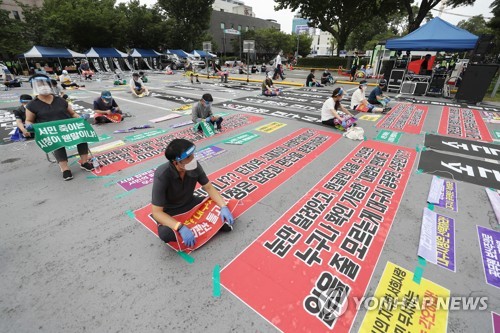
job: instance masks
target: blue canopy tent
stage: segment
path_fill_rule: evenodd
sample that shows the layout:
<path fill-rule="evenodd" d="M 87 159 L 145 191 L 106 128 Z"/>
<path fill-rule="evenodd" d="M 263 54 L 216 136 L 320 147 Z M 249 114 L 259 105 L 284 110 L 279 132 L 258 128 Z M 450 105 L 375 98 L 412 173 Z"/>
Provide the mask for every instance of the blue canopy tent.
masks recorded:
<path fill-rule="evenodd" d="M 176 55 L 181 58 L 187 58 L 188 56 L 188 55 L 185 51 L 181 50 L 173 50 L 169 49 L 168 51 L 167 49 L 167 53 L 175 54 Z"/>
<path fill-rule="evenodd" d="M 425 51 L 461 51 L 474 49 L 477 41 L 478 37 L 463 29 L 457 27 L 437 17 L 427 23 L 411 33 L 401 38 L 395 39 L 391 39 L 387 41 L 385 47 L 392 50 Z"/>
<path fill-rule="evenodd" d="M 62 67 L 60 60 L 60 58 L 66 58 L 85 57 L 85 55 L 65 48 L 58 48 L 39 46 L 33 46 L 30 50 L 18 56 L 20 58 L 25 58 L 29 70 L 29 66 L 27 62 L 27 58 L 57 58 L 61 67 Z"/>
<path fill-rule="evenodd" d="M 85 53 L 86 57 L 91 58 L 98 58 L 102 59 L 102 63 L 104 64 L 104 71 L 111 71 L 110 63 L 107 58 L 111 58 L 112 61 L 115 67 L 121 71 L 119 64 L 118 59 L 127 57 L 127 54 L 120 51 L 114 48 L 107 48 L 93 47 Z M 93 64 L 95 68 L 98 72 L 102 71 L 99 63 L 98 59 L 93 59 Z"/>
<path fill-rule="evenodd" d="M 217 56 L 214 54 L 200 50 L 194 50 L 193 49 L 192 54 L 199 56 L 201 58 L 208 58 L 208 59 L 212 58 L 216 58 Z"/>
<path fill-rule="evenodd" d="M 147 49 L 135 48 L 133 51 L 132 57 L 137 52 L 142 59 L 147 68 L 151 70 L 153 69 L 157 69 L 158 65 L 157 58 L 161 56 L 161 53 L 155 51 L 155 50 L 151 49 Z M 147 59 L 150 58 L 149 60 Z"/>

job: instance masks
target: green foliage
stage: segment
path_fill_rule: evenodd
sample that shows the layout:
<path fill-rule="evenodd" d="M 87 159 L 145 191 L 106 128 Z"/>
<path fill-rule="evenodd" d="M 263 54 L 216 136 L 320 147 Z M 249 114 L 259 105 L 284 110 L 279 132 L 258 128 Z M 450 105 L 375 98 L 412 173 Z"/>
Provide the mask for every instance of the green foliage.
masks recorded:
<path fill-rule="evenodd" d="M 178 48 L 192 51 L 196 45 L 202 42 L 203 32 L 208 29 L 214 0 L 158 0 L 158 5 L 165 13 L 172 23 L 172 30 L 170 35 L 171 39 L 169 43 L 171 48 Z"/>
<path fill-rule="evenodd" d="M 468 31 L 473 34 L 477 35 L 478 36 L 482 34 L 490 34 L 494 32 L 487 26 L 487 23 L 482 15 L 477 15 L 479 16 L 474 16 L 466 20 L 462 20 L 456 25 L 459 27 Z"/>
<path fill-rule="evenodd" d="M 9 12 L 0 8 L 0 56 L 3 55 L 7 57 L 23 52 L 28 48 L 29 48 L 29 44 L 23 39 L 23 32 L 25 29 L 25 23 L 9 18 Z M 3 2 L 0 0 L 0 4 Z"/>
<path fill-rule="evenodd" d="M 324 0 L 320 1 L 314 0 L 276 0 L 277 5 L 275 9 L 289 9 L 293 11 L 299 10 L 303 17 L 309 18 L 310 25 L 332 34 L 338 43 L 337 52 L 345 48 L 348 38 L 352 31 L 356 29 L 361 21 L 370 13 L 370 20 L 375 16 L 380 16 L 384 17 L 396 10 L 395 6 L 387 6 L 386 3 L 397 0 L 352 0 L 348 1 L 342 0 Z"/>
<path fill-rule="evenodd" d="M 241 37 L 241 41 L 246 40 L 255 40 L 256 53 L 265 58 L 271 58 L 278 54 L 281 49 L 285 55 L 294 55 L 297 49 L 297 35 L 290 35 L 273 28 L 264 28 L 262 29 L 250 30 L 242 33 Z M 312 37 L 305 35 L 299 35 L 299 53 L 301 56 L 305 56 L 309 54 L 311 49 Z M 239 38 L 234 38 L 231 42 L 235 54 L 239 54 L 240 47 L 239 42 Z"/>

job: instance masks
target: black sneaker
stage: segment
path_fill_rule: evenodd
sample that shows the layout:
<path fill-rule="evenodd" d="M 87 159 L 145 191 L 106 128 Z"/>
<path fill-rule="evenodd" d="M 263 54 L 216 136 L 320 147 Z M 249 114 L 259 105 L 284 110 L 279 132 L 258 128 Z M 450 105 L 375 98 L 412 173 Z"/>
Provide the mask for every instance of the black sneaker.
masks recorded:
<path fill-rule="evenodd" d="M 390 111 L 392 109 L 389 107 L 385 107 L 382 112 L 384 114 Z"/>
<path fill-rule="evenodd" d="M 89 162 L 88 161 L 82 164 L 80 164 L 81 169 L 85 170 L 86 171 L 90 172 L 94 169 L 93 165 Z"/>
<path fill-rule="evenodd" d="M 229 232 L 233 230 L 233 227 L 227 223 L 226 224 L 225 222 L 220 230 L 224 232 Z"/>
<path fill-rule="evenodd" d="M 63 171 L 63 177 L 64 181 L 67 181 L 73 179 L 72 173 L 71 170 L 67 170 Z"/>

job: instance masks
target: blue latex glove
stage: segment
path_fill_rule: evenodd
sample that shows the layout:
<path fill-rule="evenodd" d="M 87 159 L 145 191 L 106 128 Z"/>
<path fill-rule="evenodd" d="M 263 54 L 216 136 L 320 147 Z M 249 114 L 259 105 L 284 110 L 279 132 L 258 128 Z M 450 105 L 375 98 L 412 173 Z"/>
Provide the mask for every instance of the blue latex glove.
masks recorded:
<path fill-rule="evenodd" d="M 180 233 L 183 240 L 183 242 L 186 246 L 190 247 L 194 246 L 195 242 L 195 238 L 194 234 L 191 230 L 191 229 L 186 226 L 183 225 L 178 231 Z"/>
<path fill-rule="evenodd" d="M 347 126 L 347 124 L 345 120 L 343 120 L 341 124 L 342 126 L 342 127 L 346 128 Z"/>
<path fill-rule="evenodd" d="M 224 223 L 228 223 L 229 225 L 233 225 L 234 221 L 234 219 L 228 207 L 226 206 L 225 206 L 221 208 L 220 214 Z"/>
<path fill-rule="evenodd" d="M 86 120 L 90 118 L 90 115 L 88 114 L 83 114 L 79 117 L 85 119 L 86 119 Z"/>
<path fill-rule="evenodd" d="M 210 122 L 211 120 L 211 116 L 210 116 L 206 118 L 206 122 Z"/>
<path fill-rule="evenodd" d="M 34 132 L 34 129 L 32 124 L 30 124 L 25 127 L 27 131 L 32 132 Z"/>
<path fill-rule="evenodd" d="M 111 113 L 113 113 L 113 114 L 117 112 L 116 110 L 117 109 L 113 107 L 110 109 Z"/>

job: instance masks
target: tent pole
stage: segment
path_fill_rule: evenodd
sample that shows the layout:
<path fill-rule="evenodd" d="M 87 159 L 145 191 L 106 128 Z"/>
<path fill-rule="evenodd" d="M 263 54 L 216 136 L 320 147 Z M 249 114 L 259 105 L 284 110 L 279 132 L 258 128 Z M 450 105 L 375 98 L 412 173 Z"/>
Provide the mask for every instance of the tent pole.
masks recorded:
<path fill-rule="evenodd" d="M 58 61 L 60 65 L 61 70 L 62 72 L 62 65 L 59 57 L 58 56 Z M 57 75 L 56 72 L 55 74 Z"/>
<path fill-rule="evenodd" d="M 28 77 L 30 74 L 30 70 L 29 65 L 27 61 L 27 59 L 25 56 L 25 61 L 27 65 Z"/>
<path fill-rule="evenodd" d="M 491 95 L 492 98 L 495 97 L 496 93 L 497 93 L 498 89 L 500 86 L 500 75 L 499 75 L 496 83 Z"/>

